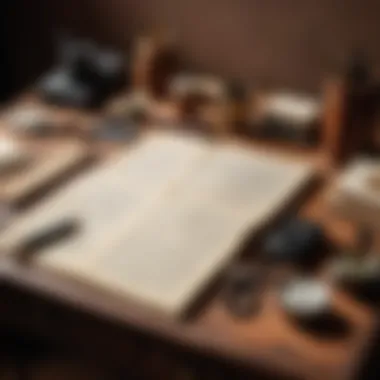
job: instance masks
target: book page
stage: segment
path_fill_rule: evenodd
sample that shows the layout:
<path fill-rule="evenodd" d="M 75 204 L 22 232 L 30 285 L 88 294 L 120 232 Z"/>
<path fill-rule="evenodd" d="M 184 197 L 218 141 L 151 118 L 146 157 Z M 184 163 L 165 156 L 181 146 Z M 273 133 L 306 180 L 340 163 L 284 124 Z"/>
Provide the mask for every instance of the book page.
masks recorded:
<path fill-rule="evenodd" d="M 151 203 L 177 179 L 184 175 L 189 167 L 194 164 L 199 157 L 207 151 L 203 141 L 191 140 L 184 144 L 182 138 L 175 136 L 158 136 L 149 136 L 142 142 L 104 165 L 94 169 L 66 186 L 13 224 L 0 238 L 0 248 L 4 251 L 11 251 L 15 244 L 36 231 L 42 230 L 62 219 L 77 218 L 83 226 L 82 232 L 69 241 L 65 241 L 49 249 L 49 258 L 60 260 L 87 260 L 93 250 L 102 240 L 107 239 L 107 231 L 111 231 L 123 220 L 131 221 L 138 210 L 149 207 Z"/>
<path fill-rule="evenodd" d="M 70 240 L 59 243 L 36 256 L 38 264 L 76 276 L 92 284 L 127 297 L 132 297 L 171 315 L 179 316 L 206 286 L 211 279 L 237 254 L 245 238 L 255 233 L 266 223 L 276 216 L 304 187 L 312 177 L 313 168 L 307 164 L 295 163 L 277 156 L 271 156 L 225 143 L 210 144 L 186 138 L 172 138 L 170 134 L 143 143 L 128 155 L 121 157 L 119 161 L 100 170 L 101 176 L 96 172 L 69 188 L 50 204 L 52 219 L 60 215 L 79 215 L 83 222 L 83 231 Z M 15 229 L 11 235 L 13 239 L 20 237 L 30 224 L 24 224 L 23 228 Z M 50 218 L 39 209 L 33 216 L 45 221 Z"/>

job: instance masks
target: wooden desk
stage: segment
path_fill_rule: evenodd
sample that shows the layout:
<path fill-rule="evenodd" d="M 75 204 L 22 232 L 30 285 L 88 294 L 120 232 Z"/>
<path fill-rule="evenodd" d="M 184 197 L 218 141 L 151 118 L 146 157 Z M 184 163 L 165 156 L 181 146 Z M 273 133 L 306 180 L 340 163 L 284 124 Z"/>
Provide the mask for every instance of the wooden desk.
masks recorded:
<path fill-rule="evenodd" d="M 343 338 L 328 340 L 297 330 L 280 309 L 271 286 L 264 295 L 264 309 L 258 316 L 246 321 L 235 320 L 224 308 L 221 302 L 218 286 L 197 313 L 185 321 L 174 320 L 152 312 L 130 301 L 106 294 L 80 282 L 35 267 L 21 266 L 11 258 L 3 256 L 0 260 L 0 272 L 2 303 L 0 310 L 0 321 L 71 346 L 73 351 L 101 360 L 109 367 L 119 370 L 132 367 L 139 361 L 144 361 L 140 371 L 165 367 L 166 371 L 162 378 L 177 379 L 180 368 L 198 363 L 207 368 L 241 367 L 249 371 L 258 371 L 261 376 L 267 375 L 275 378 L 341 380 L 353 379 L 369 348 L 371 339 L 377 328 L 376 313 L 337 289 L 334 295 L 335 307 L 351 327 L 349 333 Z M 325 206 L 322 195 L 330 177 L 318 152 L 305 152 L 301 151 L 288 154 L 298 154 L 307 159 L 315 160 L 320 166 L 324 179 L 318 188 L 311 193 L 299 208 L 299 213 L 323 223 L 331 239 L 338 244 L 349 243 L 353 230 L 352 226 L 331 216 Z M 140 356 L 145 354 L 153 362 L 149 366 Z M 247 254 L 254 256 L 257 247 L 252 247 Z M 215 375 L 204 375 L 206 379 L 219 378 Z"/>

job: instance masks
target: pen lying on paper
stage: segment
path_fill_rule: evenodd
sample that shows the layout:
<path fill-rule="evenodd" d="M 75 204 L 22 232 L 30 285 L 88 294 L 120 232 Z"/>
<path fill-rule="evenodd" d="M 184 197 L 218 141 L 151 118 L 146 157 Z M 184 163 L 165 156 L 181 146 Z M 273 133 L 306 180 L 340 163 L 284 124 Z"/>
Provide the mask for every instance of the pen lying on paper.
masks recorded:
<path fill-rule="evenodd" d="M 28 236 L 16 246 L 16 251 L 20 259 L 25 259 L 29 258 L 32 254 L 37 252 L 47 247 L 70 237 L 74 234 L 78 232 L 80 224 L 78 220 L 73 218 L 60 220 L 56 223 L 51 225 L 45 229 L 40 230 L 33 234 Z"/>

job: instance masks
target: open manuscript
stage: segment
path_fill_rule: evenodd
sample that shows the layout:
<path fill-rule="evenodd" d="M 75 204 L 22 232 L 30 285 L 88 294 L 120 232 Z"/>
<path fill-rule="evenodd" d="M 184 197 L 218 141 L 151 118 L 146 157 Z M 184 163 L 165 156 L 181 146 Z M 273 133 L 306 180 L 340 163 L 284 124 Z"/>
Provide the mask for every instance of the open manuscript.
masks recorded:
<path fill-rule="evenodd" d="M 93 285 L 142 302 L 175 316 L 185 311 L 213 277 L 234 257 L 245 238 L 252 235 L 273 218 L 309 183 L 314 173 L 313 167 L 307 163 L 294 162 L 283 157 L 265 154 L 230 143 L 211 142 L 198 137 L 173 133 L 156 133 L 146 136 L 122 154 L 71 183 L 16 222 L 0 236 L 0 248 L 13 253 L 18 242 L 35 231 L 47 228 L 61 219 L 75 217 L 80 221 L 81 228 L 75 235 L 46 248 L 33 257 L 33 265 L 39 265 L 77 277 Z"/>

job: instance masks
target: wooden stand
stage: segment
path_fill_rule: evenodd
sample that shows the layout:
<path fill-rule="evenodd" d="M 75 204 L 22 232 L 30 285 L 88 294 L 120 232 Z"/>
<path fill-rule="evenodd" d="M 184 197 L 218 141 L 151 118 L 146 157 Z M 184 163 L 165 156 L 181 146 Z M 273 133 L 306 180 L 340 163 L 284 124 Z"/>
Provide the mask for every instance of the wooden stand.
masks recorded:
<path fill-rule="evenodd" d="M 177 65 L 177 59 L 173 41 L 167 36 L 158 35 L 156 36 L 145 36 L 137 39 L 133 52 L 132 65 L 132 85 L 134 90 L 145 91 L 156 97 L 161 97 L 166 93 L 169 79 L 172 74 L 176 71 Z"/>
<path fill-rule="evenodd" d="M 322 147 L 331 165 L 338 166 L 342 164 L 354 154 L 368 147 L 371 138 L 373 134 L 376 106 L 377 95 L 376 87 L 371 83 L 358 83 L 352 82 L 349 78 L 339 77 L 329 79 L 325 84 L 324 89 L 324 111 L 322 137 Z"/>

